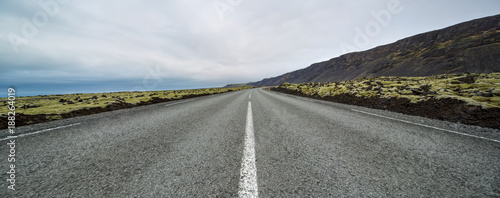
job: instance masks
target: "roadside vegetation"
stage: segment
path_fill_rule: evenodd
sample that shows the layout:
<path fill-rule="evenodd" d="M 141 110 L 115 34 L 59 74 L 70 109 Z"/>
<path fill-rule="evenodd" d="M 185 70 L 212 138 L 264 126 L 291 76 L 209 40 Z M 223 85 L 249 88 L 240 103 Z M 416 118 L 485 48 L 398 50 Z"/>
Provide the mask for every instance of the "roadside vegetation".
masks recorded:
<path fill-rule="evenodd" d="M 284 83 L 273 90 L 316 98 L 345 103 L 390 110 L 417 115 L 448 120 L 446 117 L 453 117 L 462 116 L 462 119 L 456 118 L 450 120 L 497 128 L 500 128 L 499 112 L 500 108 L 500 73 L 481 74 L 477 74 L 463 73 L 465 74 L 441 75 L 425 77 L 390 77 L 362 78 L 343 82 L 294 84 Z M 476 124 L 483 121 L 477 119 L 485 119 L 496 120 L 497 124 Z M 487 115 L 478 117 L 474 115 L 479 113 L 484 114 L 485 110 L 489 112 L 490 116 Z M 447 108 L 456 108 L 443 112 L 436 112 Z M 445 112 L 452 112 L 457 115 L 449 115 Z M 464 111 L 467 116 L 460 112 Z"/>
<path fill-rule="evenodd" d="M 175 100 L 228 92 L 251 88 L 253 87 L 235 87 L 233 88 L 219 88 L 199 89 L 183 90 L 161 91 L 127 92 L 97 93 L 84 93 L 61 95 L 49 95 L 25 97 L 16 97 L 15 103 L 16 121 L 16 126 L 18 126 L 30 124 L 89 114 L 125 108 Z M 1 123 L 0 129 L 5 129 L 7 125 L 6 111 L 2 111 L 2 114 L 0 115 Z M 0 108 L 7 110 L 7 98 L 0 98 Z"/>
<path fill-rule="evenodd" d="M 324 97 L 346 94 L 350 94 L 365 98 L 370 97 L 393 98 L 391 97 L 409 99 L 413 104 L 433 98 L 437 99 L 446 98 L 451 98 L 463 101 L 468 104 L 480 106 L 484 108 L 500 107 L 500 73 L 493 73 L 491 74 L 472 74 L 450 75 L 444 75 L 425 77 L 389 77 L 365 78 L 342 82 L 324 83 L 285 84 L 278 86 L 282 88 L 297 91 L 305 95 Z"/>

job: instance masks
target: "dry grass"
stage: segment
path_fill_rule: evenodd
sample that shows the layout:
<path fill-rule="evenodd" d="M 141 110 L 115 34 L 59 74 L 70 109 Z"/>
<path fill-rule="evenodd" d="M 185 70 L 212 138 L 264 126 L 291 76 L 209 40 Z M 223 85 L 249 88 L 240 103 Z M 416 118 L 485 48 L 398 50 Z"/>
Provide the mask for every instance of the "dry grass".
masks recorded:
<path fill-rule="evenodd" d="M 500 73 L 480 74 L 472 74 L 464 73 L 466 74 L 442 75 L 426 77 L 389 77 L 365 78 L 342 82 L 322 83 L 314 83 L 292 84 L 286 83 L 279 86 L 282 88 L 299 91 L 303 94 L 312 96 L 316 95 L 322 97 L 333 96 L 341 94 L 352 94 L 360 97 L 405 98 L 410 99 L 413 104 L 433 98 L 437 99 L 444 98 L 454 98 L 465 102 L 470 105 L 480 106 L 484 108 L 500 108 Z"/>
<path fill-rule="evenodd" d="M 57 114 L 53 119 L 59 119 L 58 115 L 78 110 L 99 107 L 105 107 L 117 103 L 123 103 L 136 104 L 149 101 L 154 98 L 165 99 L 181 99 L 189 96 L 198 95 L 207 95 L 239 90 L 250 88 L 251 87 L 239 87 L 235 88 L 221 88 L 199 89 L 185 90 L 163 91 L 130 92 L 97 93 L 89 94 L 48 95 L 48 96 L 20 97 L 16 97 L 15 103 L 16 109 L 16 113 L 21 113 L 27 115 L 52 114 Z M 7 110 L 7 98 L 0 98 L 0 108 Z M 6 111 L 4 111 L 2 116 L 6 116 Z"/>

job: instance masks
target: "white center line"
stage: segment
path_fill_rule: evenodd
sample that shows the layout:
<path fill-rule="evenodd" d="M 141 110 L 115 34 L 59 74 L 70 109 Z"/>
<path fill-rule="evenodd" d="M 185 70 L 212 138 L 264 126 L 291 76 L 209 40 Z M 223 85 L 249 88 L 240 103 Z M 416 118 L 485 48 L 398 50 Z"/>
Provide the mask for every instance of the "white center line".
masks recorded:
<path fill-rule="evenodd" d="M 354 109 L 350 109 L 353 111 L 375 116 L 384 118 L 398 121 L 407 123 L 421 126 L 434 129 L 443 131 L 447 132 L 461 135 L 470 137 L 477 138 L 481 139 L 495 142 L 500 143 L 500 140 L 491 139 L 479 136 L 463 133 L 451 130 L 444 129 L 436 127 L 418 123 L 416 123 L 404 120 L 393 118 L 381 115 L 371 113 Z"/>
<path fill-rule="evenodd" d="M 38 131 L 37 131 L 30 133 L 21 134 L 16 136 L 9 136 L 5 138 L 1 139 L 0 140 L 1 141 L 12 139 L 14 138 L 27 136 L 32 135 L 49 131 L 58 129 L 65 128 L 81 124 L 82 123 L 73 123 L 73 124 L 62 126 L 57 127 L 53 128 L 46 129 Z"/>
<path fill-rule="evenodd" d="M 251 92 L 249 95 L 249 98 L 251 98 Z"/>
<path fill-rule="evenodd" d="M 244 149 L 240 173 L 239 192 L 238 191 L 239 197 L 258 197 L 258 190 L 256 168 L 255 163 L 254 132 L 253 125 L 252 108 L 251 103 L 249 100 L 248 105 L 245 135 Z"/>
<path fill-rule="evenodd" d="M 191 99 L 193 100 L 188 100 L 175 103 L 167 104 L 164 106 L 170 106 L 179 104 L 188 102 L 193 101 L 196 99 Z"/>

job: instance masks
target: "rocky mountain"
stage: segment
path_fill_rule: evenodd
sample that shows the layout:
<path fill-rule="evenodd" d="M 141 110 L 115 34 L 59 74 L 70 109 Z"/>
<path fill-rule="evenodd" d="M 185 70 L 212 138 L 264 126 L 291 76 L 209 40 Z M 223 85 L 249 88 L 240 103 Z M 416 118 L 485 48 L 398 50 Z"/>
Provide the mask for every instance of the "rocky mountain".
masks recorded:
<path fill-rule="evenodd" d="M 394 76 L 425 76 L 443 74 L 451 74 L 468 72 L 475 73 L 483 73 L 500 72 L 500 15 L 495 15 L 462 23 L 439 30 L 424 33 L 400 40 L 388 45 L 380 46 L 366 51 L 349 53 L 326 61 L 315 63 L 306 68 L 295 71 L 249 84 L 255 86 L 262 86 L 279 85 L 283 83 L 326 82 L 343 81 L 363 77 Z"/>
<path fill-rule="evenodd" d="M 256 82 L 252 82 L 250 83 L 240 83 L 228 84 L 222 88 L 227 88 L 238 87 L 253 86 L 249 84 L 255 83 Z"/>

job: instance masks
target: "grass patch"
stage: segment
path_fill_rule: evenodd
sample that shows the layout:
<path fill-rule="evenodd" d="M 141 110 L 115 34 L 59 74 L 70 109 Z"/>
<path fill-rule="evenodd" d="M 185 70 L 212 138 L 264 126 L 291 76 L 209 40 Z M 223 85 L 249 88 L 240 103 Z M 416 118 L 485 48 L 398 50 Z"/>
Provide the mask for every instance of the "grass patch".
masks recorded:
<path fill-rule="evenodd" d="M 350 94 L 366 98 L 373 97 L 392 98 L 404 98 L 408 99 L 413 103 L 423 102 L 432 99 L 453 98 L 464 102 L 469 105 L 478 106 L 485 108 L 500 108 L 500 73 L 480 74 L 475 74 L 465 73 L 463 74 L 452 74 L 423 77 L 389 77 L 363 78 L 347 81 L 331 83 L 310 83 L 294 84 L 286 83 L 279 86 L 279 88 L 301 92 L 302 94 L 310 96 L 330 97 L 345 94 Z"/>
<path fill-rule="evenodd" d="M 63 118 L 59 115 L 84 109 L 99 108 L 105 108 L 113 105 L 122 104 L 138 105 L 154 101 L 167 100 L 176 100 L 195 96 L 208 95 L 251 88 L 253 87 L 235 87 L 233 88 L 221 88 L 199 89 L 183 90 L 161 91 L 129 92 L 97 93 L 82 94 L 52 95 L 21 97 L 16 97 L 15 103 L 16 109 L 16 114 L 33 115 L 48 115 L 47 120 L 54 120 Z M 0 98 L 0 108 L 7 109 L 7 98 Z M 6 116 L 5 111 L 2 115 L 2 116 Z"/>

